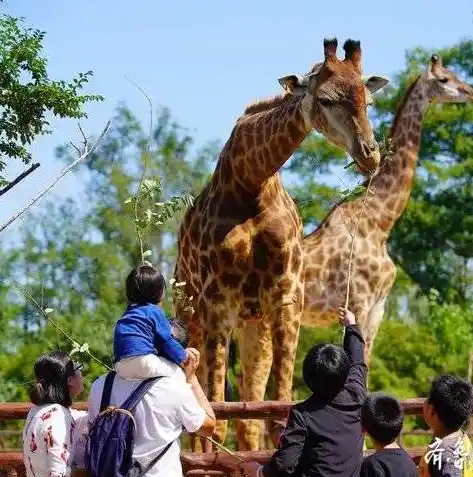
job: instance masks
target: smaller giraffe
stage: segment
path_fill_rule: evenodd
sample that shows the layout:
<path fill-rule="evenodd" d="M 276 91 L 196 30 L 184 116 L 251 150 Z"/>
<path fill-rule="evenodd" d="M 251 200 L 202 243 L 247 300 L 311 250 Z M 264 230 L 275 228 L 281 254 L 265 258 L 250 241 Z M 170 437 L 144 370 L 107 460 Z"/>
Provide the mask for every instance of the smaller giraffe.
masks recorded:
<path fill-rule="evenodd" d="M 334 207 L 316 230 L 305 238 L 303 243 L 305 255 L 305 304 L 301 322 L 302 326 L 319 327 L 334 323 L 336 307 L 344 306 L 347 288 L 348 268 L 352 238 L 351 234 L 356 234 L 351 273 L 349 307 L 356 315 L 366 342 L 365 357 L 368 363 L 373 346 L 373 342 L 384 313 L 385 302 L 396 279 L 396 267 L 389 255 L 386 245 L 390 232 L 404 211 L 409 199 L 413 183 L 420 144 L 423 115 L 429 103 L 458 103 L 473 102 L 473 89 L 467 84 L 459 80 L 454 73 L 443 67 L 441 60 L 437 55 L 433 55 L 430 64 L 425 73 L 421 75 L 410 85 L 398 107 L 390 133 L 394 147 L 394 157 L 382 157 L 380 168 L 372 181 L 368 194 L 351 201 L 344 201 Z"/>

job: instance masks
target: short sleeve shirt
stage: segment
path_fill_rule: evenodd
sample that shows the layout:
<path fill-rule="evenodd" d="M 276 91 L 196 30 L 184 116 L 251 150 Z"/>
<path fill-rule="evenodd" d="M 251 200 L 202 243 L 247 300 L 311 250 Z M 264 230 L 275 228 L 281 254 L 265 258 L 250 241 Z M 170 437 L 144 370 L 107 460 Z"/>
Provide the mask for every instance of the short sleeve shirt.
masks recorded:
<path fill-rule="evenodd" d="M 160 378 L 138 404 L 135 411 L 136 430 L 133 457 L 144 468 L 168 443 L 174 442 L 166 453 L 147 474 L 147 477 L 182 477 L 182 469 L 180 461 L 180 444 L 179 440 L 183 427 L 190 433 L 197 431 L 203 425 L 206 415 L 205 411 L 199 404 L 190 386 L 187 382 L 183 371 L 175 364 L 175 372 L 171 375 Z M 120 406 L 140 383 L 136 381 L 128 380 L 116 375 L 111 394 L 111 405 Z M 93 421 L 99 412 L 105 376 L 101 376 L 93 383 L 89 396 L 89 422 Z"/>

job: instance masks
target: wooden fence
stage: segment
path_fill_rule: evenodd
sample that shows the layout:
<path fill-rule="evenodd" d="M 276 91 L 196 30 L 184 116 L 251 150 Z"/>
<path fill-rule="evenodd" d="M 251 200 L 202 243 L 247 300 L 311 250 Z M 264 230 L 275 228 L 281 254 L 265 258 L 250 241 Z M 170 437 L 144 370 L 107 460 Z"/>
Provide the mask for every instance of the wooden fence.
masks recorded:
<path fill-rule="evenodd" d="M 238 459 L 222 451 L 197 453 L 183 451 L 181 455 L 181 461 L 187 477 L 208 476 L 239 476 L 238 468 L 240 463 Z M 275 401 L 266 401 L 262 402 L 217 402 L 211 404 L 218 420 L 236 419 L 286 419 L 290 408 L 295 403 L 287 403 Z M 24 477 L 25 473 L 22 455 L 19 450 L 5 450 L 0 452 L 0 475 Z M 24 403 L 0 403 L 0 422 L 16 420 L 24 420 L 31 405 Z M 416 398 L 400 401 L 406 415 L 415 416 L 422 416 L 423 399 Z M 246 460 L 252 460 L 262 463 L 268 462 L 273 452 L 269 449 L 253 452 L 235 452 Z M 407 450 L 416 462 L 425 450 L 424 448 L 412 448 Z M 87 403 L 78 403 L 74 407 L 81 410 L 87 410 Z"/>

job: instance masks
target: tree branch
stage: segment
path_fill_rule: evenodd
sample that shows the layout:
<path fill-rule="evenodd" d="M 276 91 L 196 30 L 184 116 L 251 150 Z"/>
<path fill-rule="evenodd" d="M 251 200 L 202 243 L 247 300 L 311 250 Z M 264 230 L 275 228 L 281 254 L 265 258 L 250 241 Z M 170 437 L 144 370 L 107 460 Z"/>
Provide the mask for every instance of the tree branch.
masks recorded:
<path fill-rule="evenodd" d="M 22 180 L 39 167 L 40 167 L 40 163 L 35 163 L 28 169 L 19 175 L 12 181 L 7 184 L 4 188 L 0 189 L 0 196 L 4 195 L 7 192 L 20 182 Z"/>
<path fill-rule="evenodd" d="M 0 234 L 9 226 L 20 217 L 31 207 L 56 185 L 56 183 L 69 172 L 80 163 L 87 159 L 95 150 L 102 139 L 108 131 L 112 121 L 108 121 L 105 127 L 101 133 L 99 137 L 93 146 L 89 149 L 86 144 L 83 154 L 71 164 L 62 170 L 60 174 L 54 179 L 48 187 L 41 192 L 34 198 L 21 210 L 14 215 L 3 224 L 0 228 Z"/>

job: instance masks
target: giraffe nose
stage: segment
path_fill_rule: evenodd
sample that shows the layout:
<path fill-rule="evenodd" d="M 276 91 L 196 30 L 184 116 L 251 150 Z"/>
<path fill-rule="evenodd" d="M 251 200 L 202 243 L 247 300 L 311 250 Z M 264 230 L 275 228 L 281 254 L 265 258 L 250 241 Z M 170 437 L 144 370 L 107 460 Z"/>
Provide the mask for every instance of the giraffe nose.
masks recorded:
<path fill-rule="evenodd" d="M 371 156 L 376 152 L 377 148 L 377 143 L 373 141 L 374 142 L 367 142 L 362 140 L 360 144 L 361 148 L 361 151 L 364 157 L 367 158 Z"/>

